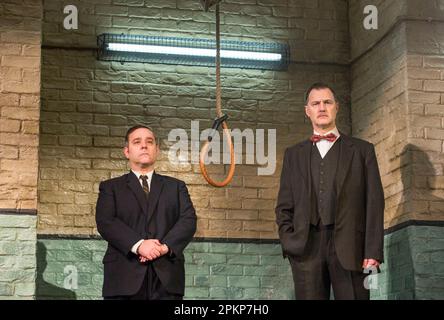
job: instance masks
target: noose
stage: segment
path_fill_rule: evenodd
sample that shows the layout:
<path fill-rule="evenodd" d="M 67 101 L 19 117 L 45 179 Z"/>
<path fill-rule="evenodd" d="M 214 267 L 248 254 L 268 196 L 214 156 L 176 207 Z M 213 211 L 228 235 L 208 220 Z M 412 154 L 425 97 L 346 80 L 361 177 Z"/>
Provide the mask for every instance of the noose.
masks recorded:
<path fill-rule="evenodd" d="M 209 145 L 212 140 L 212 135 L 209 136 L 207 141 L 205 141 L 200 153 L 200 165 L 201 173 L 209 184 L 216 187 L 223 187 L 229 184 L 234 176 L 235 166 L 234 148 L 232 143 L 231 134 L 226 121 L 227 115 L 222 115 L 221 104 L 221 92 L 220 69 L 220 25 L 219 2 L 216 5 L 216 115 L 217 117 L 212 127 L 213 133 L 218 130 L 218 127 L 222 124 L 223 131 L 230 148 L 230 168 L 227 177 L 221 182 L 213 180 L 208 174 L 205 165 L 205 157 L 208 151 Z"/>

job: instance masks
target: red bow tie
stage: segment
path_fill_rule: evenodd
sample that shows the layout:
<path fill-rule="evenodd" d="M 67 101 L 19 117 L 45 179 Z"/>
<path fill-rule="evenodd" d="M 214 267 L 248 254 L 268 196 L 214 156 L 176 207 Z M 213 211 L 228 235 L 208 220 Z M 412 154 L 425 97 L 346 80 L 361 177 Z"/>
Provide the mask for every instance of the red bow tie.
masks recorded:
<path fill-rule="evenodd" d="M 330 134 L 324 136 L 313 134 L 310 139 L 313 143 L 316 143 L 323 139 L 330 141 L 328 142 L 333 142 L 335 141 L 337 137 L 334 133 L 330 133 Z"/>

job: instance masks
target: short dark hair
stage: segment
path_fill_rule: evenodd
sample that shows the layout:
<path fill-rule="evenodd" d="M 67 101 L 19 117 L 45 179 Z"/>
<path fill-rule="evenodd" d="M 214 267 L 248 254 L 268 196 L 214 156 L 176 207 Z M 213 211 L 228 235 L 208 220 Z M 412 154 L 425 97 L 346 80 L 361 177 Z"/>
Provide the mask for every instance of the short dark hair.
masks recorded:
<path fill-rule="evenodd" d="M 128 146 L 129 142 L 129 137 L 131 133 L 138 129 L 142 128 L 147 129 L 152 132 L 156 143 L 157 145 L 157 139 L 156 135 L 154 131 L 151 127 L 144 125 L 136 125 L 134 126 L 129 128 L 126 133 L 125 138 L 125 146 Z"/>
<path fill-rule="evenodd" d="M 319 82 L 312 84 L 307 90 L 304 97 L 305 105 L 307 105 L 309 97 L 310 94 L 312 90 L 329 89 L 332 93 L 335 101 L 337 102 L 336 94 L 332 87 L 322 82 Z"/>

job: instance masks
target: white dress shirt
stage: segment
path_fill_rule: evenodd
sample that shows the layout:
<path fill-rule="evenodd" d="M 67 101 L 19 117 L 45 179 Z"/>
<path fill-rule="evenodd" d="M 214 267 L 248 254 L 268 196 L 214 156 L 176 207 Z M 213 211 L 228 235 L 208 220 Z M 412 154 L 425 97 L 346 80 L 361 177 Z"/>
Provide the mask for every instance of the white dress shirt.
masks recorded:
<path fill-rule="evenodd" d="M 131 251 L 135 254 L 137 255 L 137 250 L 138 248 L 144 240 L 145 239 L 142 239 L 132 246 Z M 149 187 L 149 190 L 151 190 L 151 186 L 152 176 L 154 171 L 153 170 L 145 174 L 148 178 L 147 182 Z M 131 170 L 136 176 L 138 178 L 139 182 L 143 189 L 143 183 L 141 178 L 140 180 L 140 176 L 144 174 L 141 173 L 133 170 Z"/>
<path fill-rule="evenodd" d="M 324 158 L 327 153 L 338 139 L 340 135 L 338 129 L 335 127 L 334 129 L 324 134 L 322 134 L 322 136 L 325 136 L 331 133 L 335 134 L 337 138 L 336 139 L 335 141 L 331 142 L 325 139 L 322 139 L 316 143 L 316 145 L 319 151 L 322 158 Z M 314 134 L 317 135 L 321 135 L 320 133 L 314 130 Z"/>

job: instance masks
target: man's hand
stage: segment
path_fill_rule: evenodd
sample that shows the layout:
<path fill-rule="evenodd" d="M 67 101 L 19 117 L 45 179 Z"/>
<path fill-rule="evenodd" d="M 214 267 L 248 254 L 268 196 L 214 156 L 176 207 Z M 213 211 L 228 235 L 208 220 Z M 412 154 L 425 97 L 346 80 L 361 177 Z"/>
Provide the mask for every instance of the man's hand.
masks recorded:
<path fill-rule="evenodd" d="M 161 247 L 161 255 L 164 255 L 168 253 L 169 251 L 169 249 L 167 245 L 166 244 L 162 244 Z"/>
<path fill-rule="evenodd" d="M 139 247 L 137 251 L 140 257 L 145 259 L 145 261 L 149 261 L 153 260 L 157 258 L 161 255 L 161 246 L 160 242 L 156 239 L 147 239 L 149 240 L 144 240 Z"/>
<path fill-rule="evenodd" d="M 168 253 L 169 249 L 167 245 L 166 244 L 162 244 L 156 239 L 150 239 L 148 240 L 144 240 L 140 246 L 139 247 L 138 251 L 139 255 L 139 259 L 142 263 L 147 261 L 151 261 L 159 257 Z M 149 242 L 143 248 L 141 247 L 147 242 Z"/>
<path fill-rule="evenodd" d="M 375 268 L 376 269 L 378 268 L 380 264 L 377 260 L 373 259 L 364 259 L 362 266 L 363 269 L 371 269 Z"/>

